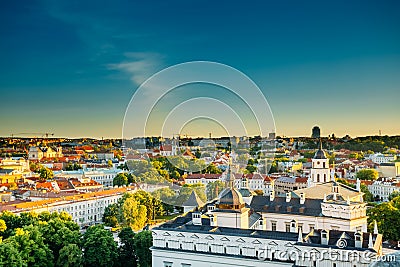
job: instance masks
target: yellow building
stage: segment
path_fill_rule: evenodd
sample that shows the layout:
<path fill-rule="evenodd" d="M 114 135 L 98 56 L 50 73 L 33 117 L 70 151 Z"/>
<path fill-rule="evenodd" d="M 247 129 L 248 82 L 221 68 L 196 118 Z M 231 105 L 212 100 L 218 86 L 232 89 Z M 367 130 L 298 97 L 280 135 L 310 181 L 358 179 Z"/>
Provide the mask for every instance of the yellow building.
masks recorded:
<path fill-rule="evenodd" d="M 16 170 L 8 169 L 0 169 L 0 183 L 4 184 L 5 183 L 15 183 L 22 182 L 24 181 L 23 174 L 22 172 Z"/>
<path fill-rule="evenodd" d="M 19 158 L 15 158 L 9 157 L 11 158 L 6 158 L 0 161 L 0 168 L 3 169 L 9 169 L 18 171 L 22 172 L 27 171 L 29 171 L 29 160 L 27 160 L 21 157 Z"/>
<path fill-rule="evenodd" d="M 39 147 L 33 146 L 29 148 L 28 158 L 29 160 L 33 160 L 37 161 L 42 159 L 43 158 L 56 158 L 63 157 L 62 151 L 62 147 Z"/>

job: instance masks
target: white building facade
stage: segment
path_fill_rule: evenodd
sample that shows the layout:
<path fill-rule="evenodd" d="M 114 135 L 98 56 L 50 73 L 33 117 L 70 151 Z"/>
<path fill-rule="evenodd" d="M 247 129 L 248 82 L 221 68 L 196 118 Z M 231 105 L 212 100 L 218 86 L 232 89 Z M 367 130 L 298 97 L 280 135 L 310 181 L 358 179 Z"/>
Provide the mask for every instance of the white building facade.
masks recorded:
<path fill-rule="evenodd" d="M 80 226 L 93 224 L 97 222 L 101 222 L 106 207 L 110 205 L 119 202 L 117 201 L 123 197 L 123 193 L 127 192 L 127 189 L 119 188 L 100 192 L 71 196 L 54 200 L 55 199 L 49 199 L 41 201 L 29 202 L 17 205 L 15 210 L 12 210 L 13 213 L 19 214 L 23 212 L 28 212 L 33 211 L 38 213 L 46 211 L 53 212 L 60 212 L 64 211 L 70 214 L 73 220 Z"/>
<path fill-rule="evenodd" d="M 394 179 L 387 179 L 383 178 L 383 179 L 375 181 L 370 185 L 368 185 L 368 189 L 372 194 L 375 198 L 385 202 L 389 201 L 389 197 L 392 193 L 400 191 L 400 182 Z"/>

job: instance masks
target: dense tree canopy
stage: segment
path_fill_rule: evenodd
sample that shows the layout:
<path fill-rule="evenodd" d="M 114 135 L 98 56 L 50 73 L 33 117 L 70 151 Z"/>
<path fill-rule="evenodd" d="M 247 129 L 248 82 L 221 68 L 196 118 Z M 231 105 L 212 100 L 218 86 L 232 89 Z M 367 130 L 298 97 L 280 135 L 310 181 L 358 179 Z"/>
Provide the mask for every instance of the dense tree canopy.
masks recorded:
<path fill-rule="evenodd" d="M 39 170 L 39 176 L 41 180 L 51 180 L 53 179 L 54 175 L 53 171 L 48 168 L 44 167 L 41 167 Z"/>
<path fill-rule="evenodd" d="M 382 203 L 374 207 L 367 210 L 369 229 L 371 232 L 373 229 L 374 221 L 376 221 L 380 233 L 383 234 L 385 240 L 396 240 L 394 241 L 400 240 L 400 196 L 399 196 L 392 199 L 391 201 Z"/>
<path fill-rule="evenodd" d="M 133 267 L 137 266 L 137 258 L 135 253 L 134 240 L 135 234 L 131 228 L 130 227 L 126 227 L 121 230 L 121 231 L 118 236 L 122 245 L 119 248 L 119 261 L 125 265 L 123 266 L 129 266 Z"/>
<path fill-rule="evenodd" d="M 217 198 L 219 194 L 225 187 L 224 183 L 221 181 L 216 181 L 207 184 L 206 189 L 207 200 L 211 200 Z"/>
<path fill-rule="evenodd" d="M 377 170 L 373 169 L 361 169 L 363 170 L 359 170 L 356 174 L 356 177 L 361 180 L 376 180 L 379 176 Z"/>
<path fill-rule="evenodd" d="M 135 253 L 139 263 L 140 267 L 151 267 L 151 263 L 152 261 L 150 248 L 152 245 L 152 236 L 151 231 L 143 231 L 135 235 L 134 240 L 134 247 Z"/>
<path fill-rule="evenodd" d="M 117 245 L 110 231 L 106 230 L 100 225 L 96 226 L 89 227 L 83 237 L 82 245 L 84 253 L 83 256 L 84 266 L 91 266 L 108 267 L 113 266 L 118 258 L 118 250 Z"/>

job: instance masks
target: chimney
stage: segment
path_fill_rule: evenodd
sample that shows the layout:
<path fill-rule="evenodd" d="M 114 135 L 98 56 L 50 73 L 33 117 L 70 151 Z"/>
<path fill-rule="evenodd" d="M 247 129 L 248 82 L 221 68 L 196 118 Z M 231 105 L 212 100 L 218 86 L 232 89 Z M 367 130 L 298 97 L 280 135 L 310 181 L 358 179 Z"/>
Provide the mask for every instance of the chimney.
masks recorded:
<path fill-rule="evenodd" d="M 301 193 L 300 194 L 300 203 L 302 206 L 305 202 L 305 198 L 306 200 L 305 195 L 305 193 L 303 192 Z"/>
<path fill-rule="evenodd" d="M 355 240 L 355 247 L 358 248 L 362 248 L 363 238 L 363 234 L 361 232 L 357 232 L 354 234 Z"/>
<path fill-rule="evenodd" d="M 321 230 L 321 244 L 324 245 L 328 245 L 329 239 L 329 230 Z"/>
<path fill-rule="evenodd" d="M 216 215 L 212 214 L 210 216 L 209 214 L 210 222 L 210 226 L 217 226 L 217 220 Z"/>
<path fill-rule="evenodd" d="M 274 201 L 275 196 L 275 192 L 273 189 L 270 193 L 270 201 Z"/>
<path fill-rule="evenodd" d="M 286 194 L 286 202 L 290 202 L 291 200 L 291 193 L 289 192 L 287 193 Z"/>

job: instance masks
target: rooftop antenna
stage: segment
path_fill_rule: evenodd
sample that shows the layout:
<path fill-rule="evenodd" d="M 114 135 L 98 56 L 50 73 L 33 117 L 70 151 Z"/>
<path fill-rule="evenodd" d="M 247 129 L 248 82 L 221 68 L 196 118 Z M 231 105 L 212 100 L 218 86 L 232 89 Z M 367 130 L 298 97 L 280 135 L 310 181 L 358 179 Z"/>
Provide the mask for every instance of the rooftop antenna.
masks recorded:
<path fill-rule="evenodd" d="M 379 132 L 379 136 L 383 135 L 382 134 L 380 129 Z"/>

